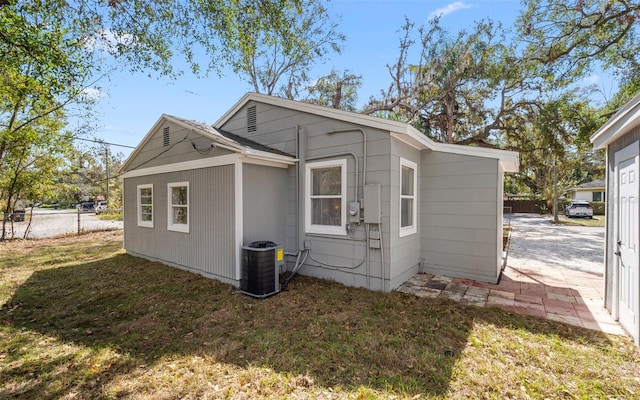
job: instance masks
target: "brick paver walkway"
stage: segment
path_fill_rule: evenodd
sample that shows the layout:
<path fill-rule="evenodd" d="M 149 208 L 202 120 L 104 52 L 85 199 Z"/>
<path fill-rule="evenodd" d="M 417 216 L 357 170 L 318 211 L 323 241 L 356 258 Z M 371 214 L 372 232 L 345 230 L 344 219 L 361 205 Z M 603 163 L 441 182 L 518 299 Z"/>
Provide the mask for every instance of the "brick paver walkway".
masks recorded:
<path fill-rule="evenodd" d="M 547 220 L 537 216 L 519 216 L 513 219 L 513 229 L 507 266 L 498 285 L 468 280 L 419 273 L 404 284 L 397 290 L 423 297 L 445 297 L 466 304 L 480 306 L 494 306 L 507 310 L 613 334 L 625 335 L 624 331 L 603 306 L 603 269 L 602 260 L 604 229 L 550 225 Z"/>

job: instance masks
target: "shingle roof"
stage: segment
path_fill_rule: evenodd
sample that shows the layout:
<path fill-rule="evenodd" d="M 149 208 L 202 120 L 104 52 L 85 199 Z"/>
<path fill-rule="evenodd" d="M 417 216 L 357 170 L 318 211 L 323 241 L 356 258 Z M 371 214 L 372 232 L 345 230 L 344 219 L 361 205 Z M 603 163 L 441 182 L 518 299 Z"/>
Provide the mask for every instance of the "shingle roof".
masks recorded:
<path fill-rule="evenodd" d="M 215 128 L 207 124 L 185 119 L 178 117 L 167 115 L 168 117 L 172 118 L 192 127 L 193 128 L 200 131 L 205 132 L 210 135 L 219 137 L 223 137 L 234 142 L 239 145 L 250 148 L 254 150 L 262 151 L 284 156 L 293 157 L 292 155 L 256 142 L 250 139 L 245 138 L 220 129 Z"/>
<path fill-rule="evenodd" d="M 605 179 L 600 179 L 589 182 L 587 182 L 577 186 L 576 188 L 579 189 L 601 188 L 605 188 Z"/>

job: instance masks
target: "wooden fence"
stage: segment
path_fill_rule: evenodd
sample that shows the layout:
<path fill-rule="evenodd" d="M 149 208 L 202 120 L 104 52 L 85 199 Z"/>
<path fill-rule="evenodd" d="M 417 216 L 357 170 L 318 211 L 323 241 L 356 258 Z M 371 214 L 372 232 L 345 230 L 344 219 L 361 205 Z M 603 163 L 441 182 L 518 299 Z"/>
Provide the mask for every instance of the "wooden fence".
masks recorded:
<path fill-rule="evenodd" d="M 512 213 L 541 213 L 541 210 L 545 210 L 545 212 L 549 212 L 553 211 L 549 208 L 547 211 L 546 200 L 503 200 L 503 207 L 511 207 Z"/>

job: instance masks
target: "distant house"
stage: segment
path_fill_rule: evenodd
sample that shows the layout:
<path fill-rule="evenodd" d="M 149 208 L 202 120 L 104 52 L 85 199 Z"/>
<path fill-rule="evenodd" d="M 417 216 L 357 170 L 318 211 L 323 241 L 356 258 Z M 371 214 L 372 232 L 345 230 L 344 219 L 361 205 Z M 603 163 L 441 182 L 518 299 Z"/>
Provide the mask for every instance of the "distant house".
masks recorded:
<path fill-rule="evenodd" d="M 599 179 L 593 181 L 584 183 L 575 187 L 569 189 L 566 193 L 566 198 L 570 200 L 578 200 L 598 202 L 602 202 L 606 200 L 606 184 L 605 179 Z"/>
<path fill-rule="evenodd" d="M 607 168 L 606 191 L 607 197 L 605 257 L 605 306 L 629 333 L 634 337 L 636 344 L 640 344 L 640 276 L 639 272 L 640 256 L 640 243 L 639 239 L 640 213 L 639 205 L 640 185 L 638 179 L 640 175 L 640 93 L 607 121 L 590 139 L 596 149 L 606 149 L 607 159 Z"/>
<path fill-rule="evenodd" d="M 408 124 L 259 94 L 249 93 L 211 126 L 166 115 L 161 116 L 122 167 L 124 182 L 124 247 L 129 253 L 168 264 L 239 286 L 241 282 L 241 246 L 260 239 L 283 245 L 289 270 L 299 261 L 301 274 L 334 280 L 347 285 L 389 292 L 420 271 L 492 282 L 499 280 L 502 252 L 502 219 L 503 173 L 518 171 L 518 153 L 484 148 L 435 143 Z"/>

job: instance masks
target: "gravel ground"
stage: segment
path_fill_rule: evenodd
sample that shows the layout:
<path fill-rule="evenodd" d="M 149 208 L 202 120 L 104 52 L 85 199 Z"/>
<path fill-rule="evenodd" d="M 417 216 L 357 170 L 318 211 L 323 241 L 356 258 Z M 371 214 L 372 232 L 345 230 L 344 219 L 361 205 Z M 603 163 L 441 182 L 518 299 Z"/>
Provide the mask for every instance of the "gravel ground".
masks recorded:
<path fill-rule="evenodd" d="M 602 277 L 604 269 L 604 245 L 605 227 L 590 227 L 559 225 L 553 225 L 550 218 L 532 214 L 515 214 L 511 220 L 513 228 L 508 257 L 508 265 L 514 267 L 550 267 L 587 272 Z"/>
<path fill-rule="evenodd" d="M 25 217 L 25 221 L 13 223 L 13 237 L 18 238 L 23 238 L 25 230 L 29 229 L 28 238 L 44 238 L 76 233 L 79 227 L 81 231 L 97 231 L 123 228 L 123 221 L 100 220 L 94 213 L 83 213 L 79 214 L 74 210 L 35 210 L 29 227 L 29 216 Z M 12 237 L 11 231 L 12 227 L 10 222 L 6 224 L 7 233 L 7 237 Z"/>

